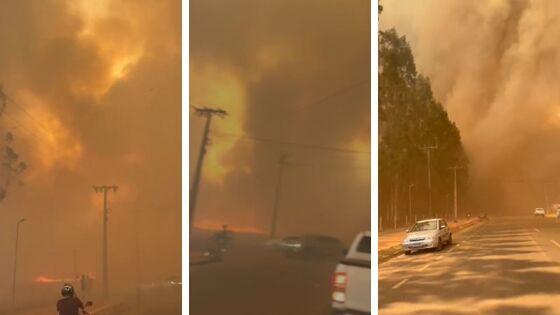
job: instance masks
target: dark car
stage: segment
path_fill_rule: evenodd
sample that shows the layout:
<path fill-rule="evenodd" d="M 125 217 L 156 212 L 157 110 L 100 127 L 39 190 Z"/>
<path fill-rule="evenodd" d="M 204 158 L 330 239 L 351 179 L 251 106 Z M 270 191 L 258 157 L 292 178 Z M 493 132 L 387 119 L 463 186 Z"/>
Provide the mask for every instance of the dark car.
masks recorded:
<path fill-rule="evenodd" d="M 480 214 L 479 214 L 478 218 L 481 220 L 488 220 L 488 216 L 484 213 Z"/>
<path fill-rule="evenodd" d="M 345 249 L 342 243 L 338 239 L 329 236 L 315 235 L 306 235 L 302 236 L 294 236 L 283 239 L 281 246 L 289 257 L 312 258 L 328 258 L 339 259 L 344 255 Z"/>

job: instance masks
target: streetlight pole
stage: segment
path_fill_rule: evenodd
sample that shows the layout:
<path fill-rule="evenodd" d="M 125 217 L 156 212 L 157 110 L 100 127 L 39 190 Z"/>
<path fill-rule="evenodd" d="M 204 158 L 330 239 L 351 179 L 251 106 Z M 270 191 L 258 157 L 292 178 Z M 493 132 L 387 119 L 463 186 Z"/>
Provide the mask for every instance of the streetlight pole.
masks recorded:
<path fill-rule="evenodd" d="M 14 260 L 13 278 L 12 287 L 12 307 L 15 311 L 16 285 L 17 265 L 18 252 L 19 240 L 19 232 L 20 224 L 26 221 L 26 220 L 27 219 L 23 218 L 17 222 L 16 229 L 15 251 Z"/>
<path fill-rule="evenodd" d="M 455 222 L 458 218 L 458 198 L 457 179 L 457 169 L 461 169 L 462 167 L 456 166 L 450 167 L 450 169 L 452 169 L 454 173 L 454 216 Z"/>
<path fill-rule="evenodd" d="M 415 184 L 409 184 L 408 188 L 409 210 L 409 216 L 412 222 L 412 201 L 411 192 L 412 190 L 415 186 Z"/>
<path fill-rule="evenodd" d="M 431 150 L 437 149 L 438 148 L 437 144 L 434 146 L 429 146 L 421 147 L 421 149 L 425 151 L 427 155 L 427 170 L 428 188 L 429 214 L 431 216 L 433 215 L 432 210 L 432 195 L 431 174 Z"/>

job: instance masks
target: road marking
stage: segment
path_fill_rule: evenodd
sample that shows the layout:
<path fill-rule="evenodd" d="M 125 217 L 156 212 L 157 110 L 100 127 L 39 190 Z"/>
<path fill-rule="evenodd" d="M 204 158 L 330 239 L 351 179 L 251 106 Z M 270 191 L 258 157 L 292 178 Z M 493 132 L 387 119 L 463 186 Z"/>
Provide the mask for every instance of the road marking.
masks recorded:
<path fill-rule="evenodd" d="M 560 248 L 560 244 L 554 240 L 551 240 L 551 242 L 555 245 Z"/>
<path fill-rule="evenodd" d="M 419 270 L 422 271 L 429 267 L 431 265 L 429 264 L 426 265 Z"/>
<path fill-rule="evenodd" d="M 402 285 L 408 281 L 408 279 L 405 279 L 401 281 L 392 287 L 392 289 L 396 289 L 400 287 Z"/>
<path fill-rule="evenodd" d="M 540 232 L 540 230 L 536 228 L 533 229 L 537 232 Z"/>

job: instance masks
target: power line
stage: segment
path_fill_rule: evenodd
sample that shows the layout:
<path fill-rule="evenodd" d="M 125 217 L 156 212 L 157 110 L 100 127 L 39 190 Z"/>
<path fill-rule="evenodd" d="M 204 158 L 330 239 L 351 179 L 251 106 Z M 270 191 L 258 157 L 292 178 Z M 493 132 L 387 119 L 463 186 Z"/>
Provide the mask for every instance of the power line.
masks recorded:
<path fill-rule="evenodd" d="M 238 135 L 226 133 L 219 133 L 218 136 L 223 136 L 232 137 L 236 138 L 240 140 L 249 140 L 258 142 L 279 144 L 283 145 L 287 145 L 298 146 L 307 148 L 327 151 L 348 153 L 357 154 L 371 154 L 371 151 L 363 151 L 344 148 L 325 146 L 320 145 L 299 143 L 280 140 L 274 139 L 257 137 L 245 135 Z"/>
<path fill-rule="evenodd" d="M 46 132 L 47 135 L 51 135 L 50 134 L 47 127 L 44 125 L 32 115 L 22 106 L 11 97 L 8 95 L 4 93 L 4 94 L 9 102 L 15 105 L 25 114 L 39 126 L 42 131 Z"/>
<path fill-rule="evenodd" d="M 298 107 L 285 113 L 291 115 L 304 111 L 321 104 L 325 102 L 331 98 L 344 94 L 360 86 L 370 82 L 371 78 L 367 78 L 358 81 L 351 84 L 338 89 L 331 93 L 315 101 Z M 263 123 L 256 122 L 257 126 L 258 125 Z"/>
<path fill-rule="evenodd" d="M 8 130 L 13 133 L 19 133 L 19 136 L 17 137 L 17 141 L 22 141 L 27 144 L 27 148 L 31 151 L 36 151 L 34 152 L 40 153 L 37 148 L 38 147 L 45 144 L 51 142 L 40 141 L 38 138 L 38 134 L 32 130 L 28 128 L 6 111 L 1 115 L 13 122 L 13 126 L 7 126 Z"/>
<path fill-rule="evenodd" d="M 321 104 L 333 97 L 344 94 L 356 88 L 369 82 L 370 82 L 370 78 L 368 78 L 356 82 L 349 85 L 341 88 L 331 93 L 316 101 L 300 107 L 295 109 L 295 110 L 290 112 L 290 114 L 292 114 L 300 112 L 316 106 Z"/>
<path fill-rule="evenodd" d="M 345 166 L 341 165 L 331 164 L 324 164 L 318 163 L 320 164 L 302 163 L 289 163 L 289 166 L 317 168 L 335 169 L 348 170 L 346 169 L 361 170 L 370 170 L 370 168 L 366 167 Z"/>

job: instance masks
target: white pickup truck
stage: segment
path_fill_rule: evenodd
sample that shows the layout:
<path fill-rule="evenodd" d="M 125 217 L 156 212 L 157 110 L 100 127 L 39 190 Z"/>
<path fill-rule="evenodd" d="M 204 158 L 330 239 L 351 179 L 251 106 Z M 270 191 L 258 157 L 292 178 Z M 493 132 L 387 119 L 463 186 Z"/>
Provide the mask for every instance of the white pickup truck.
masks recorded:
<path fill-rule="evenodd" d="M 333 275 L 332 280 L 333 291 L 332 296 L 332 301 L 333 315 L 360 314 L 371 314 L 371 280 L 370 276 L 371 270 L 371 233 L 368 231 L 359 233 L 354 240 L 346 256 L 337 266 Z"/>

